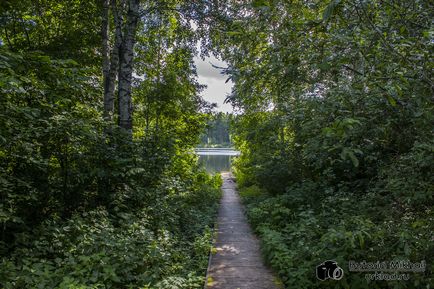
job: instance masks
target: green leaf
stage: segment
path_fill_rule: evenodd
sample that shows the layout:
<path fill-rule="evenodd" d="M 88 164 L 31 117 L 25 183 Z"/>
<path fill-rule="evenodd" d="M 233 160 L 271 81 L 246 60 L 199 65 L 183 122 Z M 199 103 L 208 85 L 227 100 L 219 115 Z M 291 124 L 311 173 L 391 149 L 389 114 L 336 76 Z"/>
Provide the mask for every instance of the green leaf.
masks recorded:
<path fill-rule="evenodd" d="M 387 96 L 388 102 L 394 107 L 396 107 L 397 103 L 396 101 L 392 96 L 388 95 Z"/>
<path fill-rule="evenodd" d="M 227 35 L 232 36 L 243 34 L 241 32 L 237 31 L 229 31 L 225 33 L 227 33 Z"/>
<path fill-rule="evenodd" d="M 351 160 L 354 166 L 354 167 L 358 167 L 359 165 L 359 161 L 352 151 L 349 151 L 347 154 L 348 156 Z"/>
<path fill-rule="evenodd" d="M 268 7 L 270 5 L 268 1 L 264 0 L 256 0 L 252 2 L 252 7 L 255 8 L 264 7 L 264 6 Z"/>
<path fill-rule="evenodd" d="M 323 20 L 327 22 L 333 13 L 335 9 L 340 2 L 340 0 L 332 0 L 329 4 L 325 9 L 323 13 Z"/>

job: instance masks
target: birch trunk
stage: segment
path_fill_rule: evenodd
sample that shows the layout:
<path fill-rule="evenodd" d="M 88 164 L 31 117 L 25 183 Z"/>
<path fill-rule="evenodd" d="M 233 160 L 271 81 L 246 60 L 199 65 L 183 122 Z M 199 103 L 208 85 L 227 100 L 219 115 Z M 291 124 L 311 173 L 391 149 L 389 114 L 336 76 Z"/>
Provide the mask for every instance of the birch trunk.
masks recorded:
<path fill-rule="evenodd" d="M 118 91 L 119 111 L 118 109 L 119 116 L 118 123 L 119 121 L 119 126 L 125 129 L 131 134 L 132 132 L 132 102 L 131 95 L 132 75 L 133 69 L 134 47 L 136 40 L 136 30 L 139 18 L 139 0 L 128 0 L 128 9 L 122 44 L 119 55 L 120 55 L 118 81 Z"/>
<path fill-rule="evenodd" d="M 105 120 L 109 121 L 113 120 L 114 111 L 115 93 L 116 79 L 119 67 L 119 53 L 122 40 L 122 17 L 119 13 L 119 9 L 115 0 L 104 0 L 104 11 L 103 16 L 108 18 L 106 23 L 103 19 L 103 51 L 104 61 L 103 65 L 104 77 L 104 116 Z M 114 39 L 114 43 L 110 53 L 109 50 L 109 12 L 109 1 L 111 5 L 115 28 Z M 105 35 L 105 27 L 107 32 Z M 107 48 L 104 48 L 105 44 Z"/>
<path fill-rule="evenodd" d="M 116 81 L 118 73 L 119 65 L 119 56 L 120 50 L 122 43 L 122 16 L 120 10 L 117 5 L 116 0 L 111 0 L 111 4 L 115 28 L 114 43 L 111 53 L 110 58 L 110 66 L 109 81 L 107 87 L 107 106 L 109 110 L 110 108 L 111 115 L 110 119 L 112 119 L 114 113 L 115 91 Z"/>
<path fill-rule="evenodd" d="M 103 75 L 104 93 L 104 120 L 111 120 L 111 116 L 113 112 L 113 106 L 110 106 L 110 101 L 108 93 L 108 88 L 110 81 L 110 76 L 109 78 L 110 71 L 109 46 L 109 0 L 103 0 L 102 26 L 101 28 L 102 44 L 102 55 L 103 59 L 102 68 Z"/>

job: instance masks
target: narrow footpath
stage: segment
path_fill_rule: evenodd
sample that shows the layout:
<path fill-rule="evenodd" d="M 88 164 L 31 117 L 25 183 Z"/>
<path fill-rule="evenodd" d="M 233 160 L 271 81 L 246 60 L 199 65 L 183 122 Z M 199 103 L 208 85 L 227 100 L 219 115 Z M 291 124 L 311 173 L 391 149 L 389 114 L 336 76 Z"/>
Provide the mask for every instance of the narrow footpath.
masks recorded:
<path fill-rule="evenodd" d="M 217 252 L 211 256 L 206 288 L 213 289 L 275 289 L 279 288 L 273 282 L 274 278 L 270 270 L 264 266 L 260 253 L 259 242 L 253 233 L 244 214 L 232 175 L 229 173 L 222 173 L 223 181 L 222 189 L 223 195 L 220 205 L 218 218 L 217 237 L 214 246 Z"/>

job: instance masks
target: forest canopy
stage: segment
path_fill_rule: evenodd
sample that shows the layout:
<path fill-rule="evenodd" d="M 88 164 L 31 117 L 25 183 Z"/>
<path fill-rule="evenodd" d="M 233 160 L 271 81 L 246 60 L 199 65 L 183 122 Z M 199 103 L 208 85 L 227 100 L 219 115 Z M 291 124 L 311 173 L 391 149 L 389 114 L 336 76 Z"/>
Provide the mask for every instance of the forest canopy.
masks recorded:
<path fill-rule="evenodd" d="M 264 257 L 286 288 L 431 288 L 434 281 L 434 214 L 433 61 L 434 39 L 434 5 L 432 1 L 376 0 L 290 0 L 218 0 L 208 1 L 164 0 L 158 1 L 136 0 L 5 0 L 0 3 L 0 288 L 203 288 L 221 185 L 220 177 L 207 175 L 199 166 L 192 149 L 198 144 L 232 146 L 232 141 L 242 154 L 235 162 L 234 171 L 250 223 L 261 240 Z M 214 54 L 228 65 L 220 71 L 235 84 L 227 100 L 237 111 L 237 116 L 213 113 L 213 106 L 200 96 L 204 87 L 198 81 L 194 58 Z M 427 262 L 424 272 L 411 273 L 408 281 L 367 280 L 362 274 L 348 272 L 349 260 Z M 322 282 L 315 277 L 315 267 L 325 260 L 336 260 L 346 273 L 342 280 Z M 208 128 L 208 139 L 201 138 Z"/>

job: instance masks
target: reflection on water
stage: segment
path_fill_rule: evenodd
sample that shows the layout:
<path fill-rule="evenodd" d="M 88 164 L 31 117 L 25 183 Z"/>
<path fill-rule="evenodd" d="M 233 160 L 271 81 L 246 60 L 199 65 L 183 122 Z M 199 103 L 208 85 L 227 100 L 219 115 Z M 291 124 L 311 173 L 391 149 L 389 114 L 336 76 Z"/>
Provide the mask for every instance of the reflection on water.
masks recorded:
<path fill-rule="evenodd" d="M 223 171 L 231 171 L 231 167 L 232 159 L 240 153 L 231 149 L 224 149 L 226 150 L 221 149 L 217 150 L 203 149 L 197 149 L 196 152 L 199 156 L 199 164 L 205 168 L 207 172 L 212 174 Z"/>
<path fill-rule="evenodd" d="M 224 155 L 200 155 L 199 158 L 199 164 L 205 168 L 207 172 L 211 173 L 215 173 L 223 171 L 230 171 L 231 169 L 231 160 L 232 156 Z"/>

